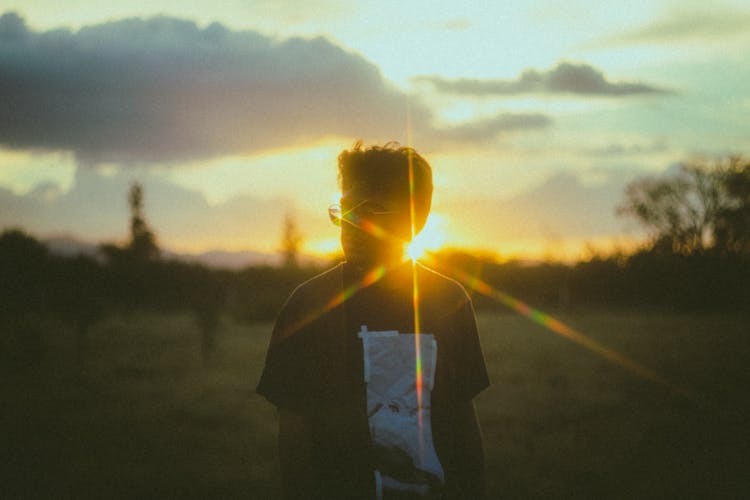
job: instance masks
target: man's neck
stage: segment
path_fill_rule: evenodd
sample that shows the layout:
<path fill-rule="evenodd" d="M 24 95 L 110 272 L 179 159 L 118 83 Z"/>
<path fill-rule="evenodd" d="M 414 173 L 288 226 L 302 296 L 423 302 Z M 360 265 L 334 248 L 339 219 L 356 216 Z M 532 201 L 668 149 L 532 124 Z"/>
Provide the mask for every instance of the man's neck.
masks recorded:
<path fill-rule="evenodd" d="M 392 263 L 360 265 L 346 261 L 347 274 L 350 280 L 361 280 L 370 275 L 378 276 L 382 274 L 375 283 L 377 286 L 392 289 L 398 289 L 412 286 L 413 270 L 413 263 L 411 260 L 390 262 Z"/>

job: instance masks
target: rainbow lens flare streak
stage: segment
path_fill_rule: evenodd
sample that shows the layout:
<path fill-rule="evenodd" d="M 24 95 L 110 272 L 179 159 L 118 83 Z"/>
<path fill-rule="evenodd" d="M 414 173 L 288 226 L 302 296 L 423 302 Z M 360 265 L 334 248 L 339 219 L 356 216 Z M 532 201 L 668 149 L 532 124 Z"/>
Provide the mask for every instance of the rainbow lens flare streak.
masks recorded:
<path fill-rule="evenodd" d="M 424 463 L 424 442 L 423 419 L 422 403 L 423 399 L 423 382 L 422 359 L 420 346 L 421 338 L 421 322 L 419 302 L 419 290 L 416 261 L 412 263 L 413 287 L 413 292 L 412 296 L 413 304 L 414 326 L 415 362 L 416 371 L 415 375 L 418 415 L 419 441 L 419 456 L 421 463 L 420 465 Z"/>
<path fill-rule="evenodd" d="M 642 378 L 663 386 L 695 402 L 699 399 L 696 394 L 671 382 L 661 375 L 653 370 L 592 339 L 584 334 L 572 328 L 561 321 L 540 310 L 536 309 L 504 292 L 498 290 L 479 278 L 457 269 L 451 269 L 453 275 L 470 288 L 507 306 L 520 314 L 554 333 L 575 343 Z"/>
<path fill-rule="evenodd" d="M 419 437 L 418 435 L 420 465 L 424 463 L 424 455 L 425 447 L 423 415 L 422 407 L 423 395 L 423 382 L 422 359 L 420 346 L 421 338 L 421 322 L 419 302 L 419 291 L 416 260 L 412 259 L 413 291 L 412 296 L 414 324 L 415 358 L 415 366 L 416 371 L 415 375 L 418 415 L 418 421 Z M 411 241 L 413 241 L 417 233 L 415 225 L 416 214 L 415 205 L 415 189 L 413 157 L 411 147 L 408 151 L 408 172 L 410 212 Z M 410 109 L 407 105 L 407 130 L 409 147 L 411 141 L 410 134 L 411 130 L 410 121 Z"/>
<path fill-rule="evenodd" d="M 367 219 L 359 220 L 359 218 L 352 214 L 353 208 L 341 216 L 339 224 L 346 223 L 351 225 L 377 238 L 384 239 L 395 239 L 395 237 L 380 226 Z"/>
<path fill-rule="evenodd" d="M 421 411 L 423 398 L 423 380 L 422 363 L 420 347 L 420 338 L 421 330 L 419 306 L 419 296 L 417 280 L 417 264 L 412 260 L 413 278 L 413 289 L 412 300 L 414 315 L 414 324 L 416 381 L 417 406 Z M 385 266 L 380 266 L 369 273 L 358 283 L 349 287 L 340 294 L 332 299 L 324 308 L 311 314 L 300 327 L 311 321 L 317 316 L 337 306 L 347 300 L 359 290 L 366 287 L 382 278 L 387 272 Z M 379 239 L 391 239 L 396 238 L 384 229 L 371 221 L 366 219 L 361 220 L 353 214 L 355 207 L 341 215 L 341 222 L 349 224 Z M 414 179 L 411 151 L 408 156 L 408 162 L 411 234 L 413 239 L 416 234 L 415 226 Z M 424 437 L 422 417 L 422 412 L 418 411 L 419 440 L 419 454 L 421 462 L 424 463 Z"/>
<path fill-rule="evenodd" d="M 381 239 L 385 239 L 391 237 L 388 232 L 383 229 L 383 228 L 368 220 L 363 220 L 357 227 L 366 232 L 376 237 Z"/>
<path fill-rule="evenodd" d="M 342 304 L 362 289 L 374 284 L 385 276 L 387 270 L 385 266 L 381 265 L 368 272 L 357 282 L 344 289 L 333 297 L 323 306 L 314 310 L 290 326 L 290 332 L 298 331 L 313 321 L 327 312 Z"/>

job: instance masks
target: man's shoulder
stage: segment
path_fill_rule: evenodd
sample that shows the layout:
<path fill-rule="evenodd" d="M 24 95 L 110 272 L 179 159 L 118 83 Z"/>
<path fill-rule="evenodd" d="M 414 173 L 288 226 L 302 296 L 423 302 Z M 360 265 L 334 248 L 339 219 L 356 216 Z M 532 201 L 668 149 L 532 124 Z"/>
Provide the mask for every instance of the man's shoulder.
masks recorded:
<path fill-rule="evenodd" d="M 315 294 L 323 289 L 339 287 L 341 286 L 343 269 L 344 264 L 342 262 L 318 274 L 298 285 L 294 291 L 295 294 Z"/>
<path fill-rule="evenodd" d="M 302 331 L 315 321 L 321 318 L 332 309 L 331 305 L 336 297 L 340 295 L 341 287 L 342 266 L 340 264 L 309 279 L 296 287 L 287 299 L 278 317 L 275 325 L 271 343 L 274 346 Z"/>
<path fill-rule="evenodd" d="M 453 304 L 463 304 L 470 302 L 470 298 L 464 287 L 459 282 L 454 279 L 444 275 L 418 262 L 418 275 L 420 289 L 420 293 L 426 297 L 431 296 L 435 301 Z"/>
<path fill-rule="evenodd" d="M 289 301 L 307 305 L 311 305 L 320 301 L 329 299 L 341 291 L 343 267 L 343 263 L 339 263 L 331 268 L 324 271 L 316 275 L 297 286 L 289 297 Z"/>

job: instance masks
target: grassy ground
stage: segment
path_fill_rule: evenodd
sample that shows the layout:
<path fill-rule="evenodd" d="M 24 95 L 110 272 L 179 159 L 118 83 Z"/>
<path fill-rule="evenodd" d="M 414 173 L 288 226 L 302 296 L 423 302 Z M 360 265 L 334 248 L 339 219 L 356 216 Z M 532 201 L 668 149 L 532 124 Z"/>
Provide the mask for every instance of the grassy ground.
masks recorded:
<path fill-rule="evenodd" d="M 480 315 L 479 326 L 493 386 L 475 401 L 485 437 L 489 487 L 491 498 L 623 498 L 736 497 L 748 493 L 747 426 L 750 421 L 749 369 L 750 339 L 746 316 L 586 312 L 561 318 L 589 336 L 652 369 L 692 394 L 688 398 L 671 388 L 647 381 L 516 315 Z M 50 323 L 39 328 L 39 344 L 43 348 L 37 362 L 5 362 L 2 368 L 2 492 L 9 497 L 221 497 L 278 498 L 275 410 L 254 393 L 270 331 L 270 325 L 240 326 L 226 321 L 218 335 L 216 352 L 207 365 L 201 360 L 199 332 L 189 317 L 139 314 L 108 319 L 94 328 L 84 364 L 77 364 L 74 333 Z"/>
<path fill-rule="evenodd" d="M 592 313 L 564 316 L 564 321 L 602 343 L 652 369 L 691 393 L 688 399 L 670 387 L 654 385 L 521 317 L 480 317 L 480 326 L 493 386 L 476 400 L 484 430 L 491 492 L 513 498 L 690 498 L 733 497 L 748 487 L 745 457 L 750 398 L 747 388 L 750 377 L 746 366 L 750 356 L 750 333 L 743 318 L 620 313 Z"/>

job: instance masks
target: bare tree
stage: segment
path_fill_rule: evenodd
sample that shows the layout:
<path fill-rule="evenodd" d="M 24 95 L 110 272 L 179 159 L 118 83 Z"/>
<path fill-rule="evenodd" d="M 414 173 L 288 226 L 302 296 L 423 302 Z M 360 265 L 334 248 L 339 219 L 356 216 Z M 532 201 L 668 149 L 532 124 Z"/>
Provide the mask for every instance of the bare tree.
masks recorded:
<path fill-rule="evenodd" d="M 626 187 L 625 199 L 618 209 L 619 214 L 635 218 L 651 232 L 654 247 L 682 254 L 702 253 L 709 249 L 726 248 L 741 245 L 739 241 L 748 241 L 747 225 L 750 184 L 750 169 L 737 158 L 731 158 L 727 161 L 719 160 L 711 164 L 702 160 L 695 160 L 681 165 L 677 173 L 667 177 L 638 179 Z"/>
<path fill-rule="evenodd" d="M 729 158 L 727 167 L 722 172 L 722 184 L 729 200 L 719 211 L 716 226 L 716 246 L 725 253 L 744 254 L 750 254 L 750 161 L 737 157 Z"/>

